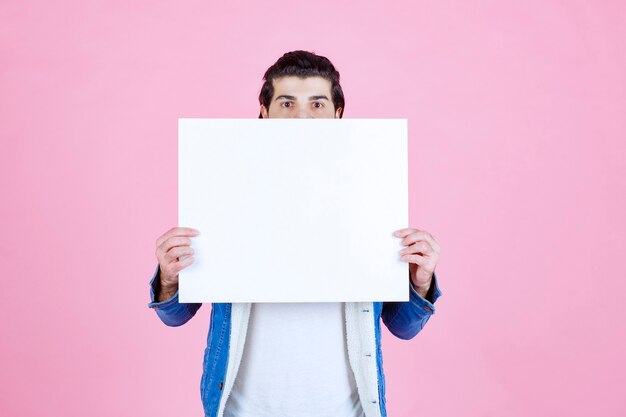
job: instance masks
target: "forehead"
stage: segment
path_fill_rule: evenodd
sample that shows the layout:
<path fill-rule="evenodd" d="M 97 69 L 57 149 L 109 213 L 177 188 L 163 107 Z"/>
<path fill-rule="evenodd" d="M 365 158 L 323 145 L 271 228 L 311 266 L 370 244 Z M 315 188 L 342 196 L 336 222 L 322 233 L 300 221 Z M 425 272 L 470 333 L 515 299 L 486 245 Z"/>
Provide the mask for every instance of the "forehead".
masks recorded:
<path fill-rule="evenodd" d="M 272 80 L 275 97 L 282 94 L 298 96 L 321 95 L 326 95 L 330 98 L 331 90 L 331 82 L 328 80 L 318 76 L 302 78 L 294 76 L 286 76 Z"/>

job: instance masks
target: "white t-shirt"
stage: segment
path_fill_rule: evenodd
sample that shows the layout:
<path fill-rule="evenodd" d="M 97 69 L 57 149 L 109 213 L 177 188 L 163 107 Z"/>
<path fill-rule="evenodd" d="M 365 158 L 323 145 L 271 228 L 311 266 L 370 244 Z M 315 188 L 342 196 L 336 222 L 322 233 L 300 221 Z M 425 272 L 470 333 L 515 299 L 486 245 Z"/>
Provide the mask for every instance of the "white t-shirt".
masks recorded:
<path fill-rule="evenodd" d="M 225 407 L 224 417 L 318 417 L 323 416 L 346 417 L 364 417 L 353 373 L 349 365 L 345 333 L 344 303 L 253 303 L 240 367 Z"/>

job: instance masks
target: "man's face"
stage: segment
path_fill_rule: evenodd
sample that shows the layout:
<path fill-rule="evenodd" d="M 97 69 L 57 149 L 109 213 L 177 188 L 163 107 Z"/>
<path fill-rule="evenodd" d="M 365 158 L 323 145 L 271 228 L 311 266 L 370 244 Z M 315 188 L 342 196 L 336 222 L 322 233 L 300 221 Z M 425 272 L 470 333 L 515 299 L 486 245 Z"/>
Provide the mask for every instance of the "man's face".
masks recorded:
<path fill-rule="evenodd" d="M 263 105 L 261 105 L 261 113 L 264 118 L 340 118 L 341 108 L 335 109 L 331 98 L 331 82 L 321 77 L 309 77 L 302 79 L 295 76 L 286 76 L 273 80 L 274 94 L 272 98 L 268 109 Z"/>

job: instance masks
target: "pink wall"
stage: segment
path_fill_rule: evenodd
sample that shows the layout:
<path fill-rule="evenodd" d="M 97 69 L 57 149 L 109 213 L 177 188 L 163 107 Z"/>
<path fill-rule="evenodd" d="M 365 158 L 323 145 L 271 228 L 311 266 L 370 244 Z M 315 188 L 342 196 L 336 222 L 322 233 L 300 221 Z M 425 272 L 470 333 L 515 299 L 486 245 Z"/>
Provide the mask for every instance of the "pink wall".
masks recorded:
<path fill-rule="evenodd" d="M 283 52 L 304 48 L 330 57 L 341 72 L 347 103 L 345 118 L 409 118 L 411 161 L 411 226 L 425 229 L 437 236 L 443 247 L 437 270 L 444 294 L 424 332 L 408 343 L 383 332 L 390 416 L 617 416 L 626 415 L 624 273 L 626 186 L 626 24 L 626 8 L 623 1 L 498 1 L 308 2 L 281 2 L 135 1 L 3 1 L 0 5 L 0 101 L 1 269 L 0 416 L 201 416 L 199 382 L 210 307 L 204 306 L 193 320 L 181 328 L 167 328 L 146 305 L 157 236 L 177 223 L 176 149 L 177 117 L 257 117 L 261 75 Z"/>

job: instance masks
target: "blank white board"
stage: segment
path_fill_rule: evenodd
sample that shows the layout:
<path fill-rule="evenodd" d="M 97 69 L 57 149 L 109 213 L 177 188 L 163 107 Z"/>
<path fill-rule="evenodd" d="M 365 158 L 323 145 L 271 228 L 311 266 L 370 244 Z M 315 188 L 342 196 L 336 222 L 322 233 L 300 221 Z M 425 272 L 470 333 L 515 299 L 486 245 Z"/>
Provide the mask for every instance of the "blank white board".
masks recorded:
<path fill-rule="evenodd" d="M 408 164 L 406 119 L 179 119 L 178 166 L 179 182 L 179 226 L 197 228 L 201 234 L 191 238 L 196 260 L 179 274 L 179 302 L 298 302 L 407 301 L 409 297 L 408 264 L 400 259 L 398 252 L 403 247 L 393 231 L 408 226 Z"/>

